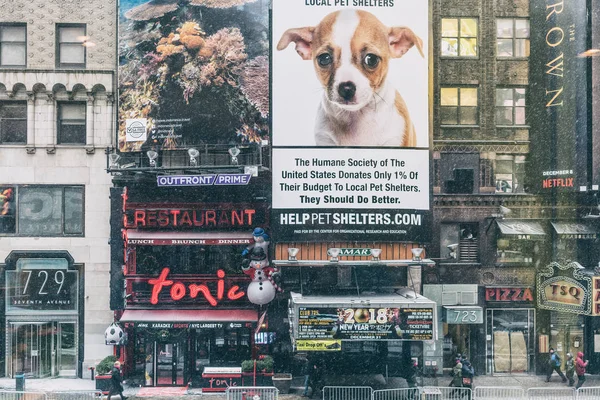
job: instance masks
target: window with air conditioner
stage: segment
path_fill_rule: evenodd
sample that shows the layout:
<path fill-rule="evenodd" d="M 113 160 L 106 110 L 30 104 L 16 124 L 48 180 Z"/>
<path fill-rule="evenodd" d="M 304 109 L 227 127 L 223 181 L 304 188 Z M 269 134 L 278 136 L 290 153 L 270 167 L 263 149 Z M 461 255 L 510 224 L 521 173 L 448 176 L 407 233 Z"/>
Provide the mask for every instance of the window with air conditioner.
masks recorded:
<path fill-rule="evenodd" d="M 440 257 L 449 262 L 467 262 L 476 263 L 479 261 L 478 244 L 478 225 L 475 223 L 454 223 L 450 224 L 441 224 L 440 241 L 441 245 L 440 252 Z"/>

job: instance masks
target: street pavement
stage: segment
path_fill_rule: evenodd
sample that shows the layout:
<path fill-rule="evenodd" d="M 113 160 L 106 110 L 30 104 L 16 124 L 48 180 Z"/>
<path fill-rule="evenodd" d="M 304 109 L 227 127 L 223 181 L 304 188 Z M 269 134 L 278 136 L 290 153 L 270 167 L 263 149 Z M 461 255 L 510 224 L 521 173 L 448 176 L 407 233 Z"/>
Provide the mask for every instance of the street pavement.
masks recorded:
<path fill-rule="evenodd" d="M 474 377 L 474 387 L 480 386 L 493 387 L 519 387 L 526 390 L 535 387 L 552 388 L 566 387 L 555 373 L 549 383 L 545 383 L 545 376 L 537 375 L 518 375 L 494 376 L 484 375 Z M 35 391 L 52 392 L 76 390 L 80 391 L 95 390 L 95 382 L 88 379 L 67 379 L 58 378 L 54 379 L 29 379 L 25 381 L 26 391 Z M 325 384 L 331 386 L 370 386 L 375 390 L 406 387 L 405 379 L 398 378 L 390 378 L 386 381 L 382 375 L 369 375 L 367 376 L 353 376 L 325 378 Z M 125 395 L 131 400 L 166 400 L 174 398 L 174 396 L 156 396 L 143 393 L 142 389 L 138 387 L 129 387 L 125 384 Z M 306 399 L 301 396 L 303 389 L 303 377 L 293 377 L 291 394 L 280 394 L 280 400 L 297 400 Z M 179 396 L 191 400 L 201 399 L 206 400 L 226 400 L 225 394 L 202 394 L 200 389 L 188 389 L 186 394 Z M 425 378 L 418 381 L 419 385 L 430 386 L 448 386 L 452 378 L 447 375 L 434 378 Z M 600 375 L 586 375 L 585 387 L 600 387 Z M 0 390 L 15 390 L 15 380 L 8 378 L 0 378 Z"/>

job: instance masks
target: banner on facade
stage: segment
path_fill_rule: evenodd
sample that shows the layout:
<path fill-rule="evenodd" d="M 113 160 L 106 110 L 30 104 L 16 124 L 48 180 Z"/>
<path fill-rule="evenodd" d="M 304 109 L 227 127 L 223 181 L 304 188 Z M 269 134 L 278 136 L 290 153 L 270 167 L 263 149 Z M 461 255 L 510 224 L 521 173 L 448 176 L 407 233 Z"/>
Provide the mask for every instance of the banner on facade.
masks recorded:
<path fill-rule="evenodd" d="M 273 175 L 273 229 L 280 240 L 370 240 L 427 241 L 430 223 L 428 79 L 428 3 L 404 0 L 369 2 L 331 1 L 318 6 L 303 0 L 274 0 L 273 5 L 272 45 Z"/>
<path fill-rule="evenodd" d="M 121 152 L 153 150 L 172 150 L 222 144 L 225 158 L 230 143 L 241 146 L 258 144 L 269 137 L 269 22 L 269 0 L 225 0 L 221 1 L 199 0 L 167 1 L 128 0 L 120 2 L 119 17 L 119 118 L 118 147 Z"/>
<path fill-rule="evenodd" d="M 565 190 L 569 191 L 578 190 L 581 185 L 587 186 L 588 138 L 587 95 L 587 58 L 578 56 L 587 50 L 587 19 L 585 2 L 567 2 L 559 1 L 551 3 L 541 0 L 534 0 L 530 2 L 531 32 L 530 81 L 528 87 L 527 122 L 531 127 L 530 156 L 535 173 L 531 177 L 530 187 L 538 191 Z"/>
<path fill-rule="evenodd" d="M 433 340 L 433 308 L 316 308 L 300 307 L 298 318 L 298 339 L 313 340 L 335 339 L 348 340 Z"/>

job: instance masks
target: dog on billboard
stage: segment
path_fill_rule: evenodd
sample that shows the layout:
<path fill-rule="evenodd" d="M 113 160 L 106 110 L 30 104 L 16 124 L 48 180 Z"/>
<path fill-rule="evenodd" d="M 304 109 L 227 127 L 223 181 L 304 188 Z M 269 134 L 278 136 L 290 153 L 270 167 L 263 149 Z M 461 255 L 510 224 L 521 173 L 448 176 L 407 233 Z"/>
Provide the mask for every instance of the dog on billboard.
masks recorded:
<path fill-rule="evenodd" d="M 325 90 L 317 112 L 315 131 L 315 138 L 317 146 L 393 146 L 416 147 L 416 134 L 405 102 L 400 94 L 387 79 L 388 68 L 391 59 L 401 57 L 415 45 L 424 58 L 422 40 L 408 27 L 387 27 L 369 12 L 358 10 L 344 10 L 328 14 L 317 26 L 296 28 L 286 30 L 277 45 L 277 50 L 285 50 L 291 42 L 302 59 L 313 61 L 317 77 Z"/>

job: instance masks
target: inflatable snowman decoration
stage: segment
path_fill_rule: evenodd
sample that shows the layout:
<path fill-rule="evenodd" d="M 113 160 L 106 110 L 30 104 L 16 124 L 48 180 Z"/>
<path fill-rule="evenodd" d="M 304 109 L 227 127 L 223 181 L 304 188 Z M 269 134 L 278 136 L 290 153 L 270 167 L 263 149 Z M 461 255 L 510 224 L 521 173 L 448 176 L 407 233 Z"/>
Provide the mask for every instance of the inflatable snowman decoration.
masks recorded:
<path fill-rule="evenodd" d="M 243 272 L 251 278 L 252 280 L 247 289 L 247 295 L 250 302 L 260 305 L 267 304 L 273 300 L 277 291 L 281 291 L 273 279 L 273 275 L 278 273 L 274 268 L 270 266 L 267 255 L 269 243 L 268 236 L 262 228 L 256 228 L 253 233 L 254 244 L 245 249 L 242 255 L 249 258 L 244 263 L 242 267 Z"/>

